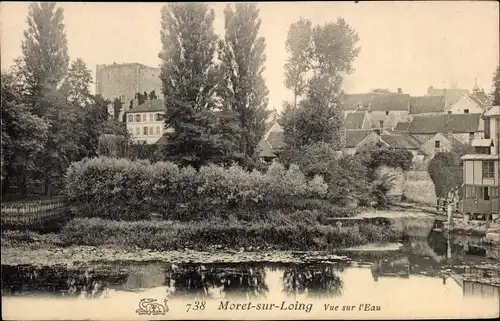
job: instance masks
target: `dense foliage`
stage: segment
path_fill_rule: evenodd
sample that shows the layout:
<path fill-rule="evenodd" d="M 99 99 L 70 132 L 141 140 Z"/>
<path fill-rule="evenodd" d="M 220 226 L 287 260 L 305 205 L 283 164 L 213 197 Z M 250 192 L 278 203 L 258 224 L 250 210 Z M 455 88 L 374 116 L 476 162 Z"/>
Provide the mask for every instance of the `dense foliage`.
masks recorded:
<path fill-rule="evenodd" d="M 76 213 L 80 215 L 117 219 L 147 219 L 151 213 L 156 213 L 167 219 L 181 219 L 186 220 L 227 215 L 233 211 L 273 207 L 275 203 L 290 198 L 300 199 L 317 198 L 324 198 L 327 193 L 327 186 L 320 175 L 308 180 L 300 171 L 297 166 L 292 166 L 287 170 L 278 163 L 273 164 L 265 174 L 257 171 L 248 172 L 235 165 L 228 168 L 212 165 L 202 167 L 197 171 L 191 167 L 181 167 L 169 162 L 159 162 L 152 164 L 147 161 L 134 161 L 103 157 L 74 162 L 67 171 L 65 191 Z"/>
<path fill-rule="evenodd" d="M 87 157 L 97 156 L 98 138 L 102 133 L 126 135 L 125 125 L 109 119 L 107 107 L 112 103 L 99 96 L 90 95 L 91 74 L 82 59 L 77 58 L 68 69 L 69 59 L 63 21 L 63 8 L 57 8 L 56 3 L 31 3 L 27 19 L 28 28 L 25 32 L 22 44 L 22 55 L 16 60 L 12 69 L 7 72 L 2 71 L 2 197 L 24 198 L 35 194 L 52 195 L 59 194 L 64 173 L 71 162 Z"/>
<path fill-rule="evenodd" d="M 495 105 L 500 105 L 500 65 L 498 65 L 493 77 L 493 89 L 491 93 L 493 97 L 492 104 L 492 105 L 497 106 Z"/>
<path fill-rule="evenodd" d="M 444 152 L 442 153 L 437 153 L 433 159 L 428 163 L 428 171 L 431 178 L 434 183 L 436 195 L 438 197 L 447 197 L 449 191 L 460 186 L 463 181 L 463 169 L 460 157 L 461 155 L 454 152 Z"/>

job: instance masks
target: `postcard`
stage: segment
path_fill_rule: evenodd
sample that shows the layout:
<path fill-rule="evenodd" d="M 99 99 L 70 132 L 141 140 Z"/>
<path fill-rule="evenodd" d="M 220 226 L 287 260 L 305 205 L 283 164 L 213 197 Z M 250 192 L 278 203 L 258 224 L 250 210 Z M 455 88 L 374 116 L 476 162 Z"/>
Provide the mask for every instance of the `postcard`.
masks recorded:
<path fill-rule="evenodd" d="M 271 2 L 7 2 L 1 2 L 1 118 L 2 138 L 1 271 L 2 317 L 6 320 L 130 320 L 427 319 L 498 318 L 500 313 L 500 108 L 499 5 L 497 1 Z"/>

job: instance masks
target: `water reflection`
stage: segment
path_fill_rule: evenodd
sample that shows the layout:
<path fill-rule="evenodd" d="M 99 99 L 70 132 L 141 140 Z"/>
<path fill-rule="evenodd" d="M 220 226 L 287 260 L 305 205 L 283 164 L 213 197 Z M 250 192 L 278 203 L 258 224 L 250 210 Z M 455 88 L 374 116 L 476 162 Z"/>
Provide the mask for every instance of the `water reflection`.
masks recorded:
<path fill-rule="evenodd" d="M 341 297 L 358 290 L 362 292 L 371 287 L 373 291 L 380 291 L 380 295 L 390 295 L 383 287 L 400 282 L 402 287 L 409 286 L 406 279 L 412 280 L 423 275 L 445 287 L 455 287 L 451 291 L 465 297 L 484 297 L 499 296 L 500 276 L 498 270 L 499 262 L 488 259 L 488 250 L 482 247 L 473 239 L 468 239 L 461 236 L 447 239 L 442 233 L 431 233 L 428 238 L 411 240 L 411 244 L 397 251 L 381 251 L 341 253 L 348 255 L 354 263 L 302 264 L 289 263 L 283 264 L 251 263 L 217 264 L 168 264 L 164 263 L 132 264 L 111 263 L 106 266 L 93 266 L 81 268 L 69 268 L 65 266 L 45 267 L 23 266 L 2 266 L 2 295 L 50 295 L 88 298 L 108 298 L 113 291 L 128 292 L 142 292 L 155 288 L 168 298 L 213 299 L 230 298 L 263 299 L 269 296 L 280 295 L 287 297 L 305 296 L 311 298 L 326 298 Z M 355 279 L 348 276 L 356 274 Z M 369 266 L 363 270 L 364 265 Z"/>
<path fill-rule="evenodd" d="M 258 298 L 264 296 L 268 292 L 268 287 L 265 281 L 266 274 L 263 266 L 245 267 L 240 267 L 193 265 L 186 265 L 182 266 L 174 266 L 174 268 L 166 273 L 166 283 L 170 296 L 175 297 L 203 299 L 225 297 L 235 297 Z"/>
<path fill-rule="evenodd" d="M 308 297 L 325 298 L 342 295 L 343 282 L 339 275 L 343 270 L 343 265 L 296 265 L 294 266 L 285 268 L 283 274 L 283 292 L 287 295 L 294 295 L 307 294 Z"/>

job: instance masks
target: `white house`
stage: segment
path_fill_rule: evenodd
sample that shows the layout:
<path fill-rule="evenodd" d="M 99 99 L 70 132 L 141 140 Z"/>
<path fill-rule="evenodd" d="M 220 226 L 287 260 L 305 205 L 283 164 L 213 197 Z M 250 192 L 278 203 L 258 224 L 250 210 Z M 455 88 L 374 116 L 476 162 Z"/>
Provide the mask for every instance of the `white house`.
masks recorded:
<path fill-rule="evenodd" d="M 131 109 L 126 112 L 126 127 L 132 139 L 137 142 L 144 142 L 148 144 L 154 144 L 167 132 L 163 118 L 165 108 L 163 99 L 146 100 L 144 103 Z"/>

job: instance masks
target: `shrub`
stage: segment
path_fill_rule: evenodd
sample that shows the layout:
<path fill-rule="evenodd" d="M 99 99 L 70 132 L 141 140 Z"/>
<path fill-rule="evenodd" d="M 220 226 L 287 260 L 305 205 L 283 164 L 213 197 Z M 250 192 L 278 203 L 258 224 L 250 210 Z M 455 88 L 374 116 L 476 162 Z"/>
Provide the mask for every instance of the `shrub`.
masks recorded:
<path fill-rule="evenodd" d="M 439 197 L 447 197 L 448 192 L 457 187 L 460 186 L 463 180 L 463 170 L 459 154 L 452 152 L 445 152 L 443 153 L 437 153 L 433 159 L 428 163 L 428 171 L 431 178 L 434 183 L 436 196 Z"/>
<path fill-rule="evenodd" d="M 188 220 L 214 216 L 226 216 L 236 210 L 255 208 L 271 208 L 274 203 L 289 196 L 298 199 L 315 198 L 320 199 L 326 196 L 328 187 L 319 175 L 309 180 L 300 171 L 297 166 L 292 166 L 287 170 L 279 163 L 273 163 L 265 174 L 258 171 L 248 172 L 236 165 L 226 168 L 215 165 L 204 166 L 197 171 L 190 167 L 180 168 L 171 162 L 160 162 L 152 164 L 148 161 L 136 161 L 100 157 L 92 159 L 86 159 L 72 164 L 66 173 L 66 193 L 73 209 L 79 215 L 125 220 L 138 220 L 147 219 L 151 213 L 161 214 L 164 218 Z"/>

